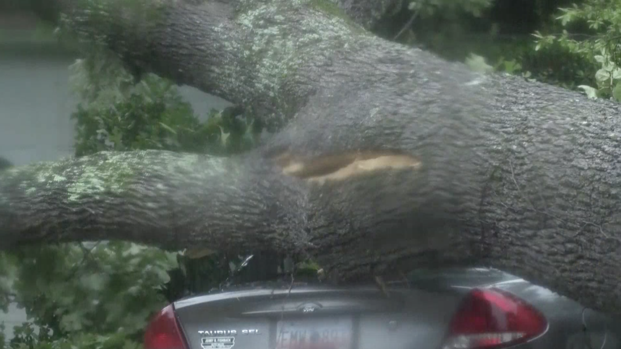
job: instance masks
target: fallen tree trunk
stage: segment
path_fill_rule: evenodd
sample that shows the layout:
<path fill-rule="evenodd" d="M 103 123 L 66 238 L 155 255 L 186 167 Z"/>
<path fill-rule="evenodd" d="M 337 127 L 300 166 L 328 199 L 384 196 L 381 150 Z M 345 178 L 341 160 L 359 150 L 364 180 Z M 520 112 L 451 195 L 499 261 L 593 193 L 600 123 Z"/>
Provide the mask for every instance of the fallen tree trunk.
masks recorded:
<path fill-rule="evenodd" d="M 149 12 L 107 1 L 94 8 L 91 2 L 57 0 L 66 27 L 87 39 L 107 45 L 129 63 L 231 100 L 275 125 L 287 124 L 275 137 L 255 151 L 242 157 L 224 158 L 154 152 L 110 153 L 12 169 L 0 174 L 0 247 L 53 240 L 70 241 L 114 238 L 171 247 L 203 246 L 229 251 L 240 249 L 270 250 L 311 255 L 328 271 L 346 279 L 405 272 L 414 268 L 465 264 L 500 268 L 568 296 L 588 306 L 611 313 L 621 313 L 619 226 L 621 219 L 619 205 L 621 137 L 617 128 L 618 104 L 590 100 L 573 92 L 508 76 L 482 76 L 425 52 L 378 39 L 326 1 L 207 1 L 199 3 L 152 1 L 153 15 L 140 22 L 135 15 Z"/>

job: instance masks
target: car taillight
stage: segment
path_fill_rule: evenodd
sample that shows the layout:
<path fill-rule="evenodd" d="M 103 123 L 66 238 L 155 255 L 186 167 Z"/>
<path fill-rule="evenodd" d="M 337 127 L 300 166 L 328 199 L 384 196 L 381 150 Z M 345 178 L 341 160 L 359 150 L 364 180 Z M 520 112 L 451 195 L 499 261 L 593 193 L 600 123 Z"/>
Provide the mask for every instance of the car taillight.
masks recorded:
<path fill-rule="evenodd" d="M 444 349 L 496 349 L 528 341 L 544 333 L 547 329 L 547 322 L 540 312 L 522 300 L 512 295 L 497 289 L 477 289 L 470 292 L 457 311 L 450 324 L 448 335 L 442 347 Z"/>
<path fill-rule="evenodd" d="M 144 349 L 188 349 L 185 343 L 181 330 L 178 325 L 174 310 L 172 305 L 169 305 L 156 314 L 147 327 L 144 339 Z"/>

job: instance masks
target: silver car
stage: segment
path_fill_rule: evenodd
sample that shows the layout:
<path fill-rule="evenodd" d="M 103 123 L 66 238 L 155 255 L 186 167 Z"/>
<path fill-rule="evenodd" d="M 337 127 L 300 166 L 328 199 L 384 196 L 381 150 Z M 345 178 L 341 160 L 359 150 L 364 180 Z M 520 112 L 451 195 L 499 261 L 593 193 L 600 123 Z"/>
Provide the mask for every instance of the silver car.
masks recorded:
<path fill-rule="evenodd" d="M 418 272 L 398 281 L 386 283 L 388 287 L 383 290 L 376 285 L 335 286 L 324 284 L 282 282 L 241 286 L 180 300 L 168 306 L 155 316 L 146 331 L 144 345 L 145 349 L 397 349 L 494 349 L 498 348 L 541 349 L 580 349 L 620 348 L 621 324 L 618 320 L 585 308 L 573 301 L 501 271 L 478 269 L 453 269 L 429 272 Z"/>

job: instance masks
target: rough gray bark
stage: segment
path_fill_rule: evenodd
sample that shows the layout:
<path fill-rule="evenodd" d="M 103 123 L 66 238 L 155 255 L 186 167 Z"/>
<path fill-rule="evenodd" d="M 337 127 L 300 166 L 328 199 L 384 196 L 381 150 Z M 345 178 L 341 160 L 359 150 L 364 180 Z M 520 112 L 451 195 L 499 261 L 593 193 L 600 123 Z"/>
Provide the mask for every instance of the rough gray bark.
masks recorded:
<path fill-rule="evenodd" d="M 160 1 L 153 18 L 136 20 L 136 8 L 117 6 L 90 8 L 92 2 L 58 1 L 68 27 L 90 40 L 107 45 L 131 63 L 243 105 L 268 121 L 288 125 L 266 144 L 247 156 L 226 159 L 154 152 L 97 155 L 81 159 L 15 168 L 0 175 L 0 248 L 50 239 L 68 241 L 113 238 L 177 247 L 205 245 L 229 251 L 239 248 L 266 249 L 312 255 L 327 270 L 345 278 L 390 274 L 415 268 L 465 263 L 501 268 L 575 299 L 587 306 L 611 313 L 621 313 L 621 278 L 619 189 L 621 176 L 617 164 L 621 154 L 617 104 L 590 100 L 573 92 L 508 76 L 479 76 L 461 65 L 448 63 L 426 52 L 408 48 L 374 37 L 325 1 L 281 0 L 207 1 L 200 4 Z"/>

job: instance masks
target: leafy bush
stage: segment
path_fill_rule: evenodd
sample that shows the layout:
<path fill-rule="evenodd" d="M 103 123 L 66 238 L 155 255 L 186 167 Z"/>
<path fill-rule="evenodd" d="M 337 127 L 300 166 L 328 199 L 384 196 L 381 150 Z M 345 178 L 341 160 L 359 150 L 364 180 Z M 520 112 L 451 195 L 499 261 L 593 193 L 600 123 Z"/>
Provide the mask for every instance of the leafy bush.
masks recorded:
<path fill-rule="evenodd" d="M 109 339 L 117 341 L 121 333 L 126 340 L 139 342 L 142 330 L 150 313 L 164 305 L 167 299 L 153 290 L 168 280 L 167 270 L 175 265 L 175 254 L 131 244 L 110 242 L 105 244 L 68 244 L 57 246 L 44 246 L 18 250 L 7 256 L 12 261 L 5 261 L 4 267 L 12 266 L 14 301 L 23 306 L 32 322 L 16 328 L 15 338 L 11 342 L 13 347 L 39 348 L 54 345 L 57 341 L 77 344 L 75 338 L 88 338 L 88 333 L 97 336 L 99 342 L 104 343 Z M 38 335 L 32 325 L 39 327 Z"/>
<path fill-rule="evenodd" d="M 494 70 L 515 74 L 520 74 L 526 77 L 572 89 L 595 83 L 595 73 L 598 68 L 594 64 L 593 56 L 573 49 L 567 41 L 549 40 L 550 36 L 546 36 L 547 44 L 541 45 L 541 32 L 552 33 L 561 31 L 568 24 L 556 19 L 559 6 L 567 6 L 572 0 L 536 0 L 521 2 L 519 9 L 531 7 L 531 13 L 507 14 L 507 9 L 518 10 L 507 2 L 497 1 L 473 0 L 447 1 L 443 0 L 415 0 L 409 2 L 408 13 L 394 15 L 391 32 L 399 31 L 399 41 L 430 50 L 449 60 L 465 61 L 473 65 L 475 57 L 480 57 L 490 64 Z M 576 25 L 574 36 L 582 37 L 585 30 L 584 26 Z M 534 28 L 541 30 L 533 36 Z M 574 0 L 583 4 L 584 0 Z M 390 22 L 386 28 L 391 28 Z"/>
<path fill-rule="evenodd" d="M 563 58 L 571 57 L 582 60 L 584 69 L 575 70 L 577 80 L 581 80 L 579 87 L 591 98 L 610 98 L 621 102 L 621 88 L 619 84 L 621 77 L 619 40 L 621 32 L 621 2 L 617 0 L 585 0 L 580 4 L 565 8 L 561 8 L 557 20 L 563 28 L 562 34 L 544 34 L 538 31 L 534 34 L 537 40 L 536 50 L 550 49 L 554 47 L 561 48 L 565 51 Z M 571 64 L 567 69 L 572 69 Z"/>

